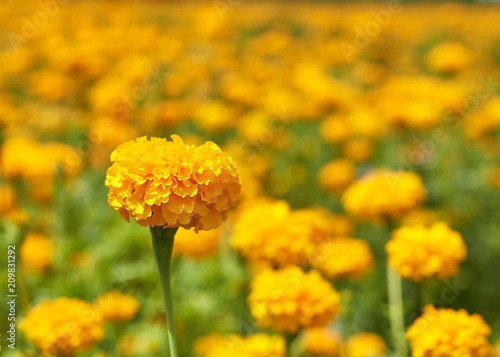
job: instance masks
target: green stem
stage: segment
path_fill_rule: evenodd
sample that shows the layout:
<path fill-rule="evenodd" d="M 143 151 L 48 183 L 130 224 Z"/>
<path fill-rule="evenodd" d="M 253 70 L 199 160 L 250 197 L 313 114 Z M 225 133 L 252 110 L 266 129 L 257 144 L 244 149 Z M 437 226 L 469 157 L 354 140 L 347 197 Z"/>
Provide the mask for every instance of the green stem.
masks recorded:
<path fill-rule="evenodd" d="M 387 281 L 389 304 L 389 312 L 391 331 L 396 347 L 396 356 L 401 357 L 407 357 L 407 346 L 404 337 L 405 332 L 402 287 L 401 278 L 387 263 Z"/>
<path fill-rule="evenodd" d="M 295 342 L 298 335 L 299 334 L 291 334 L 285 333 L 286 352 L 286 356 L 291 357 L 296 355 L 294 350 L 293 349 L 294 342 Z"/>
<path fill-rule="evenodd" d="M 171 285 L 171 264 L 174 239 L 177 228 L 165 228 L 157 226 L 150 228 L 152 236 L 152 240 L 153 248 L 158 268 L 163 294 L 166 311 L 169 344 L 170 350 L 170 357 L 178 357 L 178 353 L 175 330 L 174 317 L 174 312 Z"/>

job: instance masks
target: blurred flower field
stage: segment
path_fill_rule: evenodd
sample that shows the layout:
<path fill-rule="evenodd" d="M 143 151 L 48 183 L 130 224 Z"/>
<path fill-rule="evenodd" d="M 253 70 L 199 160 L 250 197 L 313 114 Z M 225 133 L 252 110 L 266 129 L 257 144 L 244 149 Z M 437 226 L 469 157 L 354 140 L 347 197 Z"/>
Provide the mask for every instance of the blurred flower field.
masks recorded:
<path fill-rule="evenodd" d="M 164 303 L 149 231 L 142 226 L 178 227 L 173 247 L 172 286 L 179 357 L 253 357 L 496 356 L 500 354 L 500 6 L 493 4 L 377 2 L 295 2 L 224 1 L 204 2 L 63 0 L 25 1 L 3 0 L 0 5 L 0 83 L 0 118 L 1 352 L 4 356 L 170 356 Z M 15 294 L 15 351 L 11 338 L 9 294 Z M 7 263 L 15 255 L 16 269 Z"/>

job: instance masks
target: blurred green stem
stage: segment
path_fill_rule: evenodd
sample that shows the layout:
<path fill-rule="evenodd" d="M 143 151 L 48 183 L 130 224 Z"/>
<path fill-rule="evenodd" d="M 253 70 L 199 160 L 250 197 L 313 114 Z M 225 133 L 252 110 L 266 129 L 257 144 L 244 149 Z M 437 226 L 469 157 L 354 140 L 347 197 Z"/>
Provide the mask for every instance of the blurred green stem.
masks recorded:
<path fill-rule="evenodd" d="M 396 357 L 407 357 L 407 347 L 404 338 L 405 331 L 402 289 L 401 277 L 387 264 L 387 281 L 389 304 L 389 313 L 392 337 L 396 348 Z"/>
<path fill-rule="evenodd" d="M 293 347 L 294 343 L 296 340 L 298 336 L 298 334 L 291 334 L 285 333 L 286 352 L 286 356 L 289 357 L 295 356 L 296 354 Z"/>
<path fill-rule="evenodd" d="M 152 242 L 161 282 L 166 312 L 168 331 L 168 335 L 170 350 L 170 357 L 178 357 L 174 318 L 174 312 L 171 285 L 171 264 L 174 239 L 177 229 L 178 228 L 165 228 L 156 226 L 150 228 L 152 236 Z"/>

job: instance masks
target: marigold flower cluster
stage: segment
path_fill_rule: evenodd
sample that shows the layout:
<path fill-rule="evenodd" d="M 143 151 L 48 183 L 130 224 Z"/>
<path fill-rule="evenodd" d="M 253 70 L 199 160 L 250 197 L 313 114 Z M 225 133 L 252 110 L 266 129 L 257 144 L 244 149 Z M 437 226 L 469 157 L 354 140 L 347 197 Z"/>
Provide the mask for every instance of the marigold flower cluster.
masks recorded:
<path fill-rule="evenodd" d="M 112 291 L 98 297 L 93 303 L 94 307 L 101 312 L 105 321 L 112 322 L 120 322 L 132 320 L 136 315 L 140 307 L 138 300 L 134 296 L 122 294 L 121 292 L 116 291 Z"/>
<path fill-rule="evenodd" d="M 426 197 L 426 191 L 420 177 L 414 173 L 401 171 L 399 172 L 384 170 L 379 170 L 367 174 L 347 188 L 342 198 L 344 206 L 347 212 L 361 219 L 367 220 L 386 219 L 393 219 L 398 218 L 407 213 L 422 203 Z"/>
<path fill-rule="evenodd" d="M 466 246 L 460 234 L 450 229 L 448 224 L 440 222 L 433 225 L 427 228 L 423 226 L 405 226 L 398 229 L 392 233 L 392 238 L 386 245 L 386 250 L 388 254 L 388 263 L 392 267 L 403 277 L 411 279 L 415 281 L 419 281 L 425 278 L 436 277 L 442 280 L 446 279 L 457 274 L 459 269 L 459 263 L 465 259 L 467 252 Z"/>
<path fill-rule="evenodd" d="M 296 333 L 304 328 L 325 326 L 329 322 L 335 319 L 340 309 L 340 295 L 317 271 L 303 272 L 299 267 L 291 266 L 278 271 L 266 270 L 254 277 L 251 283 L 251 292 L 248 301 L 253 318 L 260 327 L 288 333 Z"/>
<path fill-rule="evenodd" d="M 286 201 L 261 200 L 252 204 L 241 213 L 236 222 L 231 240 L 231 245 L 250 261 L 264 261 L 277 266 L 296 265 L 304 264 L 314 249 L 315 244 L 321 240 L 333 230 L 332 223 L 328 219 L 328 213 L 322 210 L 308 209 L 292 211 Z"/>
<path fill-rule="evenodd" d="M 208 142 L 198 147 L 186 145 L 179 136 L 173 134 L 171 142 L 161 138 L 150 138 L 142 137 L 122 144 L 111 155 L 112 166 L 108 170 L 105 183 L 109 188 L 109 204 L 118 211 L 123 218 L 128 221 L 130 217 L 143 226 L 183 227 L 187 229 L 194 227 L 196 231 L 213 229 L 219 227 L 232 206 L 236 204 L 241 188 L 239 176 L 232 159 L 215 144 Z"/>
<path fill-rule="evenodd" d="M 366 241 L 360 239 L 356 239 L 345 237 L 337 237 L 320 243 L 315 249 L 314 254 L 309 258 L 311 266 L 319 270 L 327 278 L 335 280 L 344 278 L 355 279 L 359 279 L 369 272 L 373 268 L 374 262 L 374 258 L 369 245 Z"/>
<path fill-rule="evenodd" d="M 200 338 L 195 342 L 194 350 L 199 357 L 230 357 L 234 356 L 243 357 L 285 357 L 286 353 L 285 348 L 285 342 L 281 336 L 271 336 L 264 334 L 256 334 L 245 337 L 237 335 L 211 335 Z"/>
<path fill-rule="evenodd" d="M 480 315 L 474 314 L 470 315 L 464 310 L 442 309 L 436 308 L 431 305 L 425 306 L 423 315 L 416 319 L 409 328 L 406 334 L 406 338 L 410 341 L 413 357 L 426 357 L 459 356 L 482 357 L 489 356 L 492 351 L 487 339 L 491 332 L 490 328 Z"/>
<path fill-rule="evenodd" d="M 102 339 L 104 334 L 102 314 L 90 304 L 79 299 L 59 298 L 54 300 L 41 302 L 31 309 L 22 321 L 20 326 L 27 339 L 34 343 L 43 354 L 53 355 L 70 356 L 80 351 L 87 350 L 91 348 L 94 344 Z"/>
<path fill-rule="evenodd" d="M 21 263 L 22 267 L 30 271 L 46 271 L 52 267 L 54 258 L 54 245 L 51 239 L 44 235 L 33 233 L 28 233 L 25 237 L 21 246 L 20 253 Z"/>

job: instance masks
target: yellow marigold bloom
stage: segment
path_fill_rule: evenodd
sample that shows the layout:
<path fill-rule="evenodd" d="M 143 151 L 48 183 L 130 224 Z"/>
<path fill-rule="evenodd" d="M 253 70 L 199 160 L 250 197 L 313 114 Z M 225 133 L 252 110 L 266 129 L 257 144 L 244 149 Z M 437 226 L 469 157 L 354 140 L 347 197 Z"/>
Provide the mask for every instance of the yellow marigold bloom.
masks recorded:
<path fill-rule="evenodd" d="M 225 336 L 219 335 L 210 335 L 199 338 L 195 343 L 194 347 L 196 355 L 203 357 L 231 357 L 235 356 L 242 357 L 285 357 L 285 343 L 282 337 L 278 336 L 271 336 L 264 334 L 257 334 L 244 337 L 237 335 L 229 335 Z"/>
<path fill-rule="evenodd" d="M 398 218 L 407 213 L 423 202 L 426 197 L 426 192 L 421 179 L 418 175 L 414 173 L 401 171 L 378 170 L 367 174 L 347 188 L 342 199 L 345 208 L 347 212 L 361 219 L 367 220 L 385 218 Z"/>
<path fill-rule="evenodd" d="M 470 115 L 465 117 L 463 121 L 466 134 L 470 137 L 476 139 L 480 138 L 485 135 L 490 134 L 500 128 L 500 96 L 495 96 L 476 111 L 473 111 Z"/>
<path fill-rule="evenodd" d="M 6 215 L 16 207 L 17 203 L 17 199 L 16 195 L 14 191 L 11 186 L 5 185 L 0 185 L 0 217 L 2 217 Z"/>
<path fill-rule="evenodd" d="M 338 159 L 329 162 L 322 168 L 318 174 L 318 181 L 320 185 L 323 189 L 327 191 L 331 191 L 342 192 L 348 185 L 354 181 L 356 168 L 354 164 L 350 160 L 344 159 Z"/>
<path fill-rule="evenodd" d="M 114 322 L 128 321 L 133 319 L 139 310 L 140 306 L 138 300 L 132 296 L 123 294 L 117 291 L 112 291 L 98 297 L 94 302 L 95 308 L 101 312 L 105 321 Z"/>
<path fill-rule="evenodd" d="M 469 315 L 466 310 L 438 309 L 431 305 L 425 306 L 423 315 L 416 319 L 413 324 L 407 329 L 406 337 L 410 342 L 413 357 L 439 357 L 458 356 L 485 357 L 490 355 L 492 349 L 488 342 L 487 337 L 491 334 L 491 330 L 481 316 L 477 314 Z"/>
<path fill-rule="evenodd" d="M 335 144 L 340 143 L 348 139 L 351 134 L 351 129 L 349 125 L 345 119 L 341 116 L 335 115 L 327 118 L 321 123 L 320 128 L 320 133 L 324 140 L 329 143 Z"/>
<path fill-rule="evenodd" d="M 425 58 L 426 63 L 430 69 L 435 71 L 452 73 L 460 71 L 469 66 L 472 61 L 472 52 L 460 43 L 452 42 L 444 42 L 446 43 L 439 44 L 432 48 Z"/>
<path fill-rule="evenodd" d="M 235 223 L 233 235 L 231 239 L 231 245 L 250 261 L 265 261 L 275 265 L 282 266 L 295 264 L 299 265 L 305 262 L 308 254 L 312 253 L 315 243 L 322 239 L 330 227 L 327 218 L 316 210 L 308 209 L 292 211 L 286 201 L 280 201 L 260 200 L 247 207 L 240 215 Z M 265 211 L 265 218 L 261 215 Z"/>
<path fill-rule="evenodd" d="M 304 328 L 324 326 L 336 317 L 340 309 L 340 294 L 316 271 L 304 272 L 296 266 L 290 266 L 281 270 L 266 270 L 254 277 L 251 283 L 251 292 L 248 298 L 251 313 L 258 326 L 294 334 Z"/>
<path fill-rule="evenodd" d="M 44 235 L 40 234 L 29 233 L 25 237 L 20 250 L 21 265 L 25 268 L 32 271 L 44 271 L 49 269 L 53 266 L 54 252 L 53 242 L 49 238 Z"/>
<path fill-rule="evenodd" d="M 180 228 L 177 232 L 175 237 L 173 254 L 191 259 L 198 260 L 211 255 L 218 251 L 220 243 L 220 229 L 196 232 L 192 229 L 188 229 Z"/>
<path fill-rule="evenodd" d="M 373 144 L 371 140 L 367 138 L 354 138 L 347 141 L 344 145 L 342 149 L 343 154 L 348 158 L 354 161 L 359 162 L 365 161 L 369 159 L 373 156 Z"/>
<path fill-rule="evenodd" d="M 388 254 L 388 263 L 393 268 L 402 276 L 417 281 L 435 276 L 442 280 L 446 279 L 457 274 L 459 267 L 459 263 L 466 258 L 467 251 L 466 246 L 460 234 L 450 229 L 448 224 L 440 222 L 434 224 L 428 228 L 421 226 L 405 226 L 398 229 L 392 233 L 392 238 L 386 245 L 386 250 Z"/>
<path fill-rule="evenodd" d="M 345 345 L 345 353 L 346 357 L 370 357 L 385 356 L 386 352 L 386 346 L 385 342 L 382 337 L 376 334 L 372 333 L 367 333 L 363 332 L 352 335 L 347 341 Z"/>
<path fill-rule="evenodd" d="M 151 138 L 143 137 L 121 144 L 111 155 L 112 166 L 107 170 L 106 185 L 110 188 L 108 201 L 111 206 L 120 212 L 121 216 L 128 221 L 130 217 L 143 226 L 183 227 L 187 229 L 194 227 L 197 231 L 217 228 L 227 216 L 228 211 L 237 201 L 241 187 L 239 175 L 231 158 L 213 142 L 207 142 L 199 147 L 186 145 L 178 135 L 172 135 L 172 142 L 162 138 Z"/>
<path fill-rule="evenodd" d="M 317 246 L 313 254 L 310 258 L 310 264 L 328 278 L 335 280 L 344 278 L 353 279 L 358 279 L 362 277 L 370 271 L 374 264 L 374 258 L 368 242 L 361 239 L 356 239 L 344 237 L 337 237 L 321 243 Z"/>
<path fill-rule="evenodd" d="M 304 354 L 325 357 L 334 357 L 338 355 L 341 349 L 342 343 L 342 335 L 336 330 L 329 327 L 317 327 L 305 329 L 300 340 L 300 347 Z"/>
<path fill-rule="evenodd" d="M 80 351 L 89 349 L 98 341 L 102 340 L 104 333 L 102 315 L 90 304 L 79 299 L 71 299 L 62 297 L 51 301 L 46 301 L 39 303 L 31 309 L 21 323 L 21 328 L 28 340 L 35 344 L 40 351 L 45 354 L 52 355 L 70 356 Z"/>

